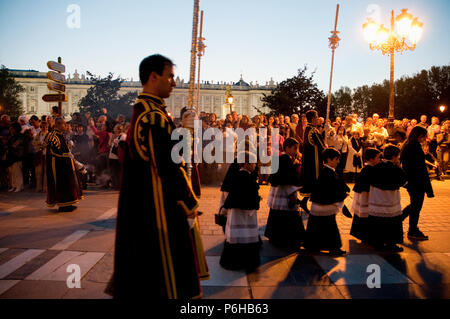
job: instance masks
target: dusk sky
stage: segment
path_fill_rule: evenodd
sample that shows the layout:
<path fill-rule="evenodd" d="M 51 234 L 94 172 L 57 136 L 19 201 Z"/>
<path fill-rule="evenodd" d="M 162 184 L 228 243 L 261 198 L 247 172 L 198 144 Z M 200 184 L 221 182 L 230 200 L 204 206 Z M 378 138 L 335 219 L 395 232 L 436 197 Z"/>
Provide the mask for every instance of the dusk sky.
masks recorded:
<path fill-rule="evenodd" d="M 241 73 L 245 81 L 262 84 L 272 79 L 279 82 L 295 75 L 297 70 L 306 64 L 310 72 L 316 70 L 314 78 L 320 89 L 327 93 L 331 60 L 331 51 L 328 47 L 328 38 L 334 26 L 336 3 L 340 4 L 338 29 L 341 40 L 335 55 L 333 91 L 344 85 L 353 88 L 365 84 L 377 83 L 389 78 L 389 57 L 382 55 L 380 51 L 371 51 L 362 34 L 362 25 L 369 16 L 388 27 L 391 9 L 397 16 L 403 7 L 425 24 L 423 35 L 415 50 L 395 55 L 395 78 L 416 73 L 435 65 L 448 65 L 450 61 L 450 0 L 421 0 L 375 1 L 346 0 L 338 1 L 318 0 L 314 1 L 288 0 L 271 1 L 265 0 L 200 0 L 200 9 L 204 11 L 203 33 L 207 47 L 201 65 L 201 80 L 219 82 L 239 81 Z M 188 82 L 192 29 L 193 0 L 156 1 L 152 0 L 67 0 L 0 0 L 0 63 L 11 69 L 30 69 L 47 72 L 46 62 L 61 56 L 67 69 L 66 73 L 73 74 L 76 68 L 80 74 L 89 71 L 97 75 L 104 76 L 111 72 L 124 78 L 138 80 L 138 65 L 144 57 L 154 53 L 160 53 L 172 59 L 176 65 L 176 75 Z M 74 11 L 66 12 L 72 3 L 80 9 L 80 28 L 71 28 L 67 22 Z"/>

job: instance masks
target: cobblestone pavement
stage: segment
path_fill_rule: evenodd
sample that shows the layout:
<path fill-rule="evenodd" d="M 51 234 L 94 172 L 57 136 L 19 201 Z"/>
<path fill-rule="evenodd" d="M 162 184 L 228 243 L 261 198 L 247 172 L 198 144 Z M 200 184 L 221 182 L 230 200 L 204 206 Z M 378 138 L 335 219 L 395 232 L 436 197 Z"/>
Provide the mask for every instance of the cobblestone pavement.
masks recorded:
<path fill-rule="evenodd" d="M 214 213 L 218 210 L 220 191 L 218 187 L 203 187 L 199 210 L 205 213 L 199 218 L 206 255 L 211 275 L 210 280 L 202 282 L 204 298 L 257 299 L 296 299 L 311 298 L 318 299 L 397 298 L 450 298 L 450 180 L 432 182 L 436 197 L 432 199 L 426 197 L 419 224 L 421 230 L 431 238 L 427 241 L 421 242 L 410 241 L 405 235 L 404 252 L 395 254 L 377 252 L 349 235 L 351 220 L 338 213 L 337 220 L 344 247 L 348 254 L 342 257 L 332 257 L 325 254 L 307 254 L 303 250 L 287 251 L 272 246 L 263 235 L 261 255 L 261 266 L 253 273 L 225 270 L 218 265 L 224 238 L 222 229 L 214 223 Z M 111 298 L 102 292 L 112 273 L 115 231 L 115 220 L 118 192 L 90 189 L 76 211 L 68 213 L 59 213 L 45 207 L 45 194 L 28 191 L 13 194 L 0 191 L 0 299 L 16 298 L 63 299 L 83 298 L 92 299 L 102 299 Z M 263 234 L 269 210 L 266 203 L 269 186 L 262 186 L 260 192 L 263 197 L 258 219 L 261 234 Z M 81 288 L 69 288 L 67 267 L 72 264 L 80 265 Z M 379 267 L 381 288 L 369 288 L 367 282 L 374 265 Z M 410 202 L 405 190 L 401 190 L 403 207 Z M 345 203 L 350 207 L 352 198 L 348 198 Z M 406 232 L 408 223 L 406 219 L 404 226 Z"/>
<path fill-rule="evenodd" d="M 424 233 L 432 231 L 433 232 L 450 231 L 450 180 L 444 181 L 432 181 L 435 194 L 435 198 L 425 198 L 424 205 L 420 215 L 419 227 Z M 214 223 L 214 214 L 218 211 L 219 205 L 220 191 L 218 187 L 203 187 L 201 197 L 199 210 L 205 213 L 200 217 L 201 227 L 201 233 L 204 235 L 223 235 L 222 229 Z M 258 224 L 260 228 L 264 228 L 266 224 L 269 211 L 266 201 L 270 186 L 261 186 L 260 191 L 260 195 L 264 198 L 261 202 L 261 207 L 258 213 Z M 337 214 L 337 221 L 341 234 L 348 234 L 350 230 L 352 219 L 347 218 L 341 214 Z M 409 204 L 409 197 L 406 190 L 402 187 L 401 192 L 401 203 L 403 208 Z M 350 196 L 344 201 L 348 208 L 351 208 L 353 191 Z M 404 223 L 404 231 L 408 231 L 408 218 Z M 352 183 L 348 187 L 353 188 Z"/>

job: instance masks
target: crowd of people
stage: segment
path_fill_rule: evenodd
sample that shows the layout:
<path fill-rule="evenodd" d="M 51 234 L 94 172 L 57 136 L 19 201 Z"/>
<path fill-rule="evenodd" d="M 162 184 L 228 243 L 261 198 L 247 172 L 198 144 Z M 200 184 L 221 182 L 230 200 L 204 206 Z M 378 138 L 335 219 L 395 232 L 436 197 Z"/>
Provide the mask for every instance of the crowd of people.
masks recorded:
<path fill-rule="evenodd" d="M 75 113 L 67 120 L 64 136 L 72 156 L 81 172 L 82 189 L 87 189 L 87 182 L 94 183 L 103 188 L 119 189 L 121 168 L 121 146 L 126 138 L 126 131 L 129 125 L 126 121 L 125 116 L 119 115 L 115 120 L 107 114 L 107 109 L 102 109 L 103 114 L 95 118 L 91 117 L 90 112 L 83 114 Z M 53 107 L 52 114 L 39 117 L 35 115 L 28 117 L 24 115 L 19 117 L 17 122 L 12 122 L 9 116 L 5 114 L 1 115 L 0 120 L 0 189 L 16 192 L 22 191 L 26 188 L 42 192 L 46 192 L 46 149 L 48 136 L 55 128 L 55 120 L 58 116 L 58 107 Z"/>
<path fill-rule="evenodd" d="M 264 235 L 276 246 L 298 249 L 302 246 L 310 252 L 328 251 L 332 255 L 343 255 L 341 238 L 335 216 L 341 211 L 347 218 L 353 218 L 350 234 L 373 247 L 376 251 L 402 252 L 403 248 L 397 245 L 403 243 L 403 221 L 409 216 L 408 238 L 412 240 L 428 240 L 428 236 L 419 230 L 419 216 L 426 196 L 430 198 L 434 197 L 428 166 L 446 165 L 448 161 L 448 120 L 438 129 L 438 118 L 433 118 L 432 125 L 425 127 L 426 117 L 422 116 L 420 123 L 413 126 L 402 126 L 397 122 L 389 136 L 381 118 L 374 115 L 377 126 L 370 127 L 368 123 L 358 125 L 357 116 L 347 116 L 344 123 L 324 126 L 316 111 L 307 111 L 303 135 L 285 138 L 279 157 L 279 169 L 269 176 L 270 188 L 267 203 L 270 209 Z M 222 184 L 219 216 L 225 216 L 217 223 L 224 225 L 225 243 L 220 262 L 223 267 L 230 270 L 245 269 L 252 270 L 259 265 L 259 252 L 262 242 L 258 232 L 257 212 L 260 206 L 258 167 L 251 160 L 257 154 L 250 148 L 237 151 L 245 154 L 245 160 L 230 166 Z M 350 166 L 356 182 L 353 188 L 354 194 L 351 211 L 343 202 L 351 191 L 343 176 Z M 435 164 L 426 159 L 435 141 L 434 151 L 445 152 L 447 162 Z M 401 209 L 400 187 L 406 187 L 411 203 Z M 300 211 L 307 213 L 308 221 L 305 229 Z M 310 208 L 305 204 L 311 202 Z"/>
<path fill-rule="evenodd" d="M 221 183 L 221 221 L 226 235 L 220 263 L 226 269 L 255 269 L 260 263 L 259 253 L 262 243 L 258 230 L 257 214 L 260 207 L 259 184 L 271 184 L 267 203 L 270 208 L 265 235 L 273 245 L 288 246 L 298 249 L 301 245 L 312 252 L 324 250 L 333 255 L 344 255 L 336 217 L 338 211 L 353 219 L 351 234 L 380 250 L 398 252 L 403 249 L 396 244 L 403 243 L 402 221 L 409 217 L 408 237 L 419 240 L 429 239 L 418 228 L 419 216 L 425 196 L 434 197 L 427 166 L 437 170 L 437 178 L 447 171 L 449 159 L 449 120 L 441 124 L 435 116 L 428 125 L 426 116 L 394 122 L 392 127 L 376 114 L 362 121 L 355 114 L 325 122 L 313 109 L 301 115 L 256 116 L 252 118 L 232 112 L 220 120 L 212 113 L 201 112 L 202 129 L 215 128 L 222 132 L 224 139 L 232 139 L 234 143 L 225 143 L 224 153 L 235 160 L 231 163 L 199 163 L 198 168 L 203 183 Z M 120 114 L 115 120 L 102 108 L 102 114 L 94 119 L 89 112 L 83 114 L 75 113 L 67 120 L 60 116 L 58 107 L 52 107 L 52 114 L 43 116 L 21 116 L 13 123 L 7 114 L 0 115 L 0 187 L 11 192 L 21 192 L 26 186 L 47 192 L 47 205 L 71 208 L 79 200 L 88 181 L 105 188 L 120 188 L 117 217 L 114 264 L 114 272 L 105 291 L 116 299 L 165 298 L 171 299 L 202 298 L 200 280 L 207 280 L 210 276 L 199 228 L 198 195 L 193 188 L 194 174 L 189 182 L 182 160 L 174 161 L 173 154 L 178 142 L 172 139 L 176 125 L 164 102 L 175 86 L 173 61 L 156 53 L 143 59 L 139 67 L 142 89 L 133 108 L 131 124 Z M 267 154 L 279 158 L 279 170 L 262 175 L 258 147 L 267 146 Z M 136 268 L 141 266 L 140 257 L 144 250 L 155 261 L 146 266 L 154 276 L 148 276 L 137 282 L 133 278 Z M 240 129 L 258 135 L 262 127 L 267 129 L 266 144 L 247 138 L 239 142 L 235 129 Z M 344 178 L 355 180 L 352 214 L 343 202 L 350 191 Z M 411 203 L 402 209 L 399 188 L 406 185 Z M 309 216 L 306 230 L 300 213 L 302 209 Z M 212 140 L 202 139 L 202 147 L 206 148 Z M 243 153 L 239 143 L 244 143 Z"/>
<path fill-rule="evenodd" d="M 442 176 L 449 169 L 450 149 L 450 121 L 441 122 L 434 115 L 428 124 L 426 115 L 422 115 L 419 120 L 411 119 L 395 120 L 392 137 L 387 130 L 388 120 L 376 114 L 361 121 L 356 113 L 343 118 L 337 117 L 326 125 L 324 119 L 320 117 L 318 128 L 327 146 L 333 147 L 341 153 L 339 164 L 337 168 L 338 175 L 348 181 L 355 181 L 357 174 L 361 171 L 364 161 L 364 150 L 371 146 L 381 150 L 388 143 L 399 145 L 405 141 L 414 126 L 418 125 L 427 129 L 428 135 L 423 147 L 427 160 L 428 167 L 435 175 L 437 179 L 442 180 Z M 85 190 L 88 182 L 95 183 L 103 188 L 119 189 L 122 151 L 129 125 L 125 117 L 121 114 L 114 119 L 108 115 L 107 110 L 102 108 L 103 114 L 95 118 L 91 117 L 90 112 L 84 114 L 74 113 L 67 123 L 66 139 L 74 157 L 86 169 L 81 178 Z M 57 110 L 55 106 L 52 115 L 35 116 L 20 116 L 17 122 L 11 123 L 9 116 L 3 113 L 0 119 L 0 160 L 0 188 L 20 193 L 25 187 L 34 189 L 38 192 L 45 192 L 45 138 L 53 129 Z M 283 143 L 289 136 L 300 142 L 299 154 L 302 154 L 302 145 L 307 122 L 305 114 L 286 116 L 282 115 L 274 116 L 257 115 L 252 118 L 233 112 L 224 119 L 218 119 L 215 113 L 200 112 L 199 116 L 204 131 L 209 128 L 216 128 L 222 130 L 224 141 L 230 137 L 236 142 L 237 136 L 233 130 L 240 128 L 246 130 L 253 127 L 257 135 L 260 128 L 267 128 L 268 155 L 277 155 L 283 151 Z M 198 167 L 201 184 L 206 185 L 221 183 L 230 163 L 209 163 L 201 162 Z M 279 130 L 279 149 L 270 148 L 271 131 L 275 128 Z M 236 155 L 237 146 L 234 142 L 234 149 L 224 149 L 224 159 L 227 152 Z M 259 179 L 260 184 L 267 184 L 268 175 L 262 175 Z M 212 140 L 203 140 L 204 149 Z"/>
<path fill-rule="evenodd" d="M 326 126 L 324 117 L 319 117 L 318 130 L 322 135 L 327 146 L 336 148 L 341 154 L 339 164 L 337 169 L 338 175 L 348 181 L 355 181 L 356 175 L 361 171 L 364 161 L 364 151 L 369 147 L 374 147 L 380 150 L 388 143 L 399 146 L 406 140 L 414 126 L 418 125 L 427 129 L 428 133 L 427 139 L 423 146 L 430 170 L 434 172 L 437 179 L 442 180 L 443 176 L 449 168 L 450 152 L 450 120 L 440 123 L 439 118 L 434 115 L 431 119 L 431 123 L 427 123 L 427 115 L 422 115 L 419 121 L 412 119 L 394 120 L 391 136 L 388 131 L 388 118 L 382 118 L 376 113 L 364 120 L 360 119 L 357 114 L 348 115 L 343 119 L 337 116 L 333 121 L 329 120 Z M 254 128 L 257 135 L 260 128 L 267 128 L 267 142 L 269 146 L 268 155 L 276 155 L 283 151 L 283 142 L 290 137 L 296 139 L 300 144 L 299 152 L 302 153 L 302 145 L 305 138 L 304 134 L 307 124 L 306 114 L 299 115 L 295 114 L 288 116 L 283 115 L 273 116 L 257 115 L 250 119 L 247 115 L 238 115 L 235 111 L 227 115 L 225 119 L 217 119 L 216 114 L 200 112 L 204 132 L 207 128 L 219 128 L 223 133 L 224 142 L 227 138 L 237 139 L 233 129 L 241 128 L 245 131 L 250 128 Z M 220 184 L 225 175 L 228 165 L 217 163 L 200 163 L 199 170 L 201 183 L 205 185 L 212 184 Z M 275 128 L 279 129 L 279 149 L 270 148 L 271 131 Z M 260 176 L 259 180 L 262 185 L 267 183 L 267 176 Z M 203 149 L 212 140 L 203 140 Z M 234 150 L 225 149 L 224 152 L 236 152 L 236 144 Z"/>

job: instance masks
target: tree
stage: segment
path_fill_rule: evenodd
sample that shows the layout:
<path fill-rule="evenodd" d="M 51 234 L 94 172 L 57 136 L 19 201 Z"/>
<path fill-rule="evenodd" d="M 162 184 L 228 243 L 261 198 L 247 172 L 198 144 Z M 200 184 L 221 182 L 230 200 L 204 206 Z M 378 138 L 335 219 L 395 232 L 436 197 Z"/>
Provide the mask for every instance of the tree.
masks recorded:
<path fill-rule="evenodd" d="M 369 114 L 368 110 L 370 102 L 370 89 L 366 84 L 362 86 L 355 89 L 354 90 L 352 98 L 353 100 L 353 112 L 363 116 L 363 118 L 368 118 Z M 372 115 L 371 113 L 370 116 Z"/>
<path fill-rule="evenodd" d="M 137 96 L 137 92 L 129 92 L 121 96 L 118 93 L 124 80 L 119 77 L 113 80 L 113 73 L 111 73 L 105 78 L 96 77 L 89 72 L 87 72 L 89 79 L 93 85 L 93 86 L 89 88 L 86 95 L 79 102 L 80 112 L 83 113 L 90 112 L 93 117 L 96 117 L 103 114 L 102 108 L 106 108 L 110 116 L 115 117 L 119 114 L 122 114 L 129 118 L 131 117 L 132 109 L 132 105 Z"/>
<path fill-rule="evenodd" d="M 387 118 L 389 111 L 389 99 L 390 85 L 388 80 L 384 80 L 382 84 L 374 84 L 370 87 L 369 92 L 369 102 L 367 112 L 370 116 L 374 113 L 378 113 L 381 118 Z"/>
<path fill-rule="evenodd" d="M 337 116 L 344 117 L 349 114 L 353 113 L 353 105 L 352 92 L 350 88 L 348 87 L 341 87 L 339 90 L 334 93 L 335 101 L 335 110 L 336 108 L 335 115 Z"/>
<path fill-rule="evenodd" d="M 6 67 L 2 65 L 0 69 L 0 113 L 4 113 L 8 114 L 11 118 L 17 118 L 23 113 L 22 102 L 19 97 L 19 94 L 25 90 L 23 86 L 18 83 L 12 76 Z"/>
<path fill-rule="evenodd" d="M 430 87 L 431 94 L 432 94 L 437 105 L 444 104 L 448 106 L 450 102 L 450 65 L 438 67 L 434 66 L 428 71 L 428 75 Z"/>
<path fill-rule="evenodd" d="M 297 75 L 278 84 L 276 88 L 272 90 L 270 95 L 264 94 L 262 99 L 263 105 L 271 110 L 270 114 L 279 114 L 290 115 L 294 113 L 297 114 L 301 114 L 311 109 L 315 109 L 322 113 L 325 106 L 326 109 L 326 100 L 322 91 L 318 89 L 317 85 L 313 80 L 314 71 L 308 77 L 307 73 L 307 69 L 306 65 L 303 69 L 299 69 Z"/>

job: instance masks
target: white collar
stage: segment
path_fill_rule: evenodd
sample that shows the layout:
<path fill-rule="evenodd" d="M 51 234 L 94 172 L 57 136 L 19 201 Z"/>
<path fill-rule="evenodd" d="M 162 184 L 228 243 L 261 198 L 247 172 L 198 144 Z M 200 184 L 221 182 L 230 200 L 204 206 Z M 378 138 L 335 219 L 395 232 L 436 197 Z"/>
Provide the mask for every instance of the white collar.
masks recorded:
<path fill-rule="evenodd" d="M 326 167 L 327 167 L 335 172 L 335 168 L 332 167 L 326 164 L 323 165 Z"/>

